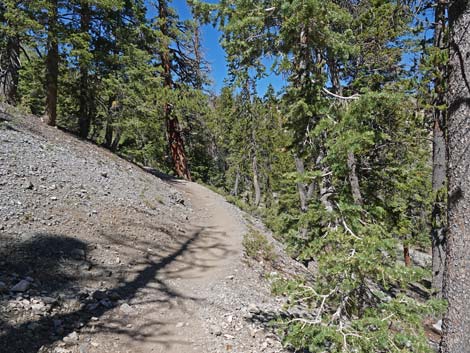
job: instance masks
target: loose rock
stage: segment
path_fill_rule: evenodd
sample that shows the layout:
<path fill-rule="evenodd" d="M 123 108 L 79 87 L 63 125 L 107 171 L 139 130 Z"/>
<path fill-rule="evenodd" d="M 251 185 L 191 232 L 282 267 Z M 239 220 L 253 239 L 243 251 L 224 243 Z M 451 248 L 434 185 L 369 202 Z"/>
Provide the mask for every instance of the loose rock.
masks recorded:
<path fill-rule="evenodd" d="M 11 291 L 16 292 L 23 292 L 27 291 L 30 287 L 30 282 L 26 280 L 22 280 L 19 282 L 11 288 Z"/>

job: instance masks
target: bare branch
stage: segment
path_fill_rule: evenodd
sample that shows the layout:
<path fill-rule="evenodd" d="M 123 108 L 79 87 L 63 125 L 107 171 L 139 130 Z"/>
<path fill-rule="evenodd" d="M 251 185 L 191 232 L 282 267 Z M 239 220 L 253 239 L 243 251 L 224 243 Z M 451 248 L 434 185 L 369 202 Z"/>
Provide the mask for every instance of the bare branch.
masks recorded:
<path fill-rule="evenodd" d="M 334 98 L 344 100 L 356 100 L 360 98 L 360 96 L 359 94 L 355 94 L 351 96 L 347 97 L 339 95 L 336 94 L 330 91 L 326 88 L 325 89 L 323 86 L 322 91 L 328 95 L 333 97 Z"/>

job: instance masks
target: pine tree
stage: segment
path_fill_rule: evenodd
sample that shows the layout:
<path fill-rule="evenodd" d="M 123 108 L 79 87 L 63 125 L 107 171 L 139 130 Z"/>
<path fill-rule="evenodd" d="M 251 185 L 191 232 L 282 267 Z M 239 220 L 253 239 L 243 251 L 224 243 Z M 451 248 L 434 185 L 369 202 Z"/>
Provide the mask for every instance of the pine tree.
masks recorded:
<path fill-rule="evenodd" d="M 13 105 L 17 104 L 19 99 L 18 94 L 18 88 L 21 64 L 20 54 L 22 49 L 30 43 L 34 35 L 34 31 L 38 31 L 41 27 L 36 17 L 40 4 L 24 2 L 13 0 L 5 0 L 0 5 L 0 96 L 3 96 L 6 102 Z"/>

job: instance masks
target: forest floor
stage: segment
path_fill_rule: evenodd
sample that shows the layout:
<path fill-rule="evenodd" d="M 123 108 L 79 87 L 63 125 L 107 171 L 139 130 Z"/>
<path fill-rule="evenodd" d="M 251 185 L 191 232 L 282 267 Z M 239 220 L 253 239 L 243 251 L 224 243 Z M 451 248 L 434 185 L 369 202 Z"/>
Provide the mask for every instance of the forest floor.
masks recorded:
<path fill-rule="evenodd" d="M 227 202 L 219 195 L 198 184 L 180 181 L 169 177 L 159 178 L 151 171 L 127 162 L 106 150 L 56 129 L 45 126 L 38 118 L 0 113 L 0 353 L 136 353 L 159 352 L 174 353 L 197 352 L 284 352 L 268 321 L 280 310 L 286 299 L 271 296 L 268 275 L 276 269 L 289 269 L 293 274 L 303 270 L 288 257 L 261 224 Z M 275 257 L 272 262 L 254 260 L 246 257 L 242 243 L 243 235 L 254 227 L 274 244 Z"/>

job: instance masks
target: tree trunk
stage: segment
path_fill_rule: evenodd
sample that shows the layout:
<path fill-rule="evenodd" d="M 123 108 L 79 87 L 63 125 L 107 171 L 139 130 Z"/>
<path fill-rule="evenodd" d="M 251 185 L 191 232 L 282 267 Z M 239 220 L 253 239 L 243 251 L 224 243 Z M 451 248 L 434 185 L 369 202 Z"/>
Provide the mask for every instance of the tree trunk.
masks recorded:
<path fill-rule="evenodd" d="M 360 189 L 359 180 L 356 171 L 356 160 L 355 156 L 353 152 L 348 152 L 347 161 L 347 163 L 349 171 L 349 180 L 351 188 L 353 199 L 355 204 L 359 206 L 363 206 L 363 201 Z"/>
<path fill-rule="evenodd" d="M 7 40 L 7 44 L 5 54 L 5 59 L 0 64 L 0 84 L 1 94 L 5 97 L 5 101 L 9 104 L 14 105 L 17 103 L 17 91 L 19 78 L 20 60 L 20 42 L 18 37 L 9 37 Z"/>
<path fill-rule="evenodd" d="M 257 208 L 259 206 L 261 198 L 261 189 L 259 183 L 258 169 L 257 160 L 256 154 L 254 154 L 252 159 L 253 177 L 253 184 L 255 192 L 255 197 L 254 204 Z"/>
<path fill-rule="evenodd" d="M 178 119 L 172 113 L 172 105 L 167 102 L 164 107 L 164 115 L 166 124 L 169 147 L 174 169 L 178 177 L 191 181 L 191 175 L 187 164 L 187 160 L 184 148 L 184 144 Z M 173 82 L 171 72 L 171 59 L 169 49 L 170 42 L 168 38 L 169 32 L 167 22 L 168 13 L 167 2 L 164 0 L 159 0 L 159 7 L 160 30 L 167 43 L 164 43 L 161 54 L 161 58 L 163 69 L 164 86 L 170 90 L 173 88 Z"/>
<path fill-rule="evenodd" d="M 404 262 L 406 267 L 410 267 L 411 265 L 411 261 L 410 250 L 408 246 L 406 245 L 404 245 L 403 248 Z"/>
<path fill-rule="evenodd" d="M 239 183 L 240 179 L 240 174 L 238 170 L 237 169 L 236 177 L 235 175 L 235 180 L 233 189 L 231 193 L 232 196 L 238 196 Z"/>
<path fill-rule="evenodd" d="M 333 203 L 330 198 L 334 195 L 334 188 L 331 182 L 331 173 L 328 167 L 324 165 L 323 161 L 325 154 L 324 148 L 321 148 L 318 156 L 316 162 L 317 167 L 321 170 L 323 174 L 319 183 L 319 191 L 320 201 L 323 206 L 327 212 L 331 212 L 335 209 Z"/>
<path fill-rule="evenodd" d="M 121 130 L 120 128 L 116 128 L 115 130 L 115 134 L 114 139 L 113 139 L 111 144 L 110 149 L 112 152 L 116 152 L 118 148 L 121 136 Z"/>
<path fill-rule="evenodd" d="M 449 10 L 449 21 L 451 30 L 450 39 L 449 77 L 448 90 L 448 155 L 449 159 L 448 170 L 449 193 L 448 198 L 448 231 L 446 235 L 446 262 L 444 276 L 443 296 L 448 301 L 448 307 L 443 319 L 443 339 L 441 343 L 441 353 L 465 353 L 470 351 L 470 302 L 469 298 L 470 288 L 470 155 L 469 151 L 470 141 L 470 87 L 468 79 L 470 75 L 470 43 L 470 13 L 469 2 L 464 0 L 452 1 Z"/>
<path fill-rule="evenodd" d="M 86 139 L 88 137 L 90 128 L 89 96 L 88 73 L 88 63 L 82 54 L 79 59 L 80 78 L 79 107 L 79 136 Z M 81 1 L 80 6 L 80 32 L 88 34 L 90 27 L 91 14 L 89 4 L 85 1 Z M 81 48 L 82 51 L 89 49 L 87 44 L 86 48 Z"/>
<path fill-rule="evenodd" d="M 48 125 L 52 126 L 56 126 L 57 110 L 58 79 L 59 67 L 59 51 L 57 27 L 58 17 L 58 0 L 51 0 L 48 20 L 47 45 L 46 72 L 46 99 L 45 118 Z"/>
<path fill-rule="evenodd" d="M 202 89 L 203 85 L 203 78 L 202 71 L 201 69 L 203 60 L 202 58 L 201 49 L 200 32 L 200 28 L 198 23 L 194 25 L 193 46 L 195 62 L 195 64 L 194 62 L 196 72 L 195 83 L 194 85 L 196 89 Z"/>
<path fill-rule="evenodd" d="M 298 181 L 300 182 L 297 182 L 297 188 L 299 193 L 300 203 L 300 207 L 303 212 L 306 212 L 307 210 L 308 193 L 306 185 L 302 182 Z M 296 168 L 298 174 L 302 175 L 306 172 L 305 171 L 303 160 L 296 155 L 294 156 Z"/>
<path fill-rule="evenodd" d="M 445 103 L 444 86 L 445 82 L 443 80 L 446 73 L 446 64 L 442 63 L 436 68 L 438 76 L 434 81 L 434 88 L 436 97 L 433 103 L 435 107 L 441 107 L 434 109 L 433 144 L 433 165 L 432 184 L 434 199 L 432 214 L 432 227 L 431 231 L 432 249 L 432 285 L 433 293 L 436 298 L 442 298 L 442 288 L 444 267 L 445 251 L 444 247 L 445 243 L 446 214 L 445 205 L 446 173 L 447 153 L 446 149 L 445 128 L 446 112 L 441 109 Z M 445 17 L 446 3 L 441 0 L 437 0 L 435 12 L 434 47 L 444 51 Z"/>

